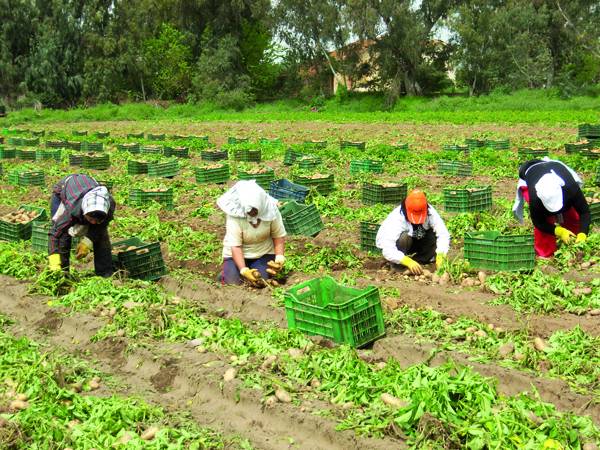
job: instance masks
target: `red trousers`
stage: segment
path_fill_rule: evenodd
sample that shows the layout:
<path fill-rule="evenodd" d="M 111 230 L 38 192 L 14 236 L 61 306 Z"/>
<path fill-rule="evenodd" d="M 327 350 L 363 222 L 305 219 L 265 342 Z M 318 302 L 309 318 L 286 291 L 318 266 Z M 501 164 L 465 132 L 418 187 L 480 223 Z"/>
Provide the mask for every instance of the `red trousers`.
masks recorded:
<path fill-rule="evenodd" d="M 546 258 L 553 256 L 557 248 L 557 237 L 553 234 L 543 232 L 536 227 L 534 227 L 534 247 L 537 256 Z M 569 230 L 575 234 L 578 234 L 580 227 L 580 216 L 574 208 L 571 208 L 563 213 L 562 214 L 563 222 L 561 226 Z M 529 202 L 529 195 L 527 187 L 520 187 L 521 191 L 528 204 Z M 546 219 L 549 224 L 555 224 L 557 220 L 557 216 L 550 216 Z"/>

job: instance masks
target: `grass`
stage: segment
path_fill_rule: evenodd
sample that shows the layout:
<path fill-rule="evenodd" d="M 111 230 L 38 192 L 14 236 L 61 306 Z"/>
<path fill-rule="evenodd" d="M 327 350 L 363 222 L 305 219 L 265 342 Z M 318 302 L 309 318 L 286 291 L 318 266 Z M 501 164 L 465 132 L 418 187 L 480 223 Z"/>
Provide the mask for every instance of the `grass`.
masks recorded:
<path fill-rule="evenodd" d="M 166 107 L 150 103 L 136 103 L 119 105 L 103 104 L 88 108 L 76 108 L 68 110 L 56 110 L 46 109 L 39 111 L 30 108 L 12 112 L 5 118 L 0 120 L 0 126 L 37 123 L 113 121 L 166 121 L 176 119 L 183 122 L 204 121 L 237 121 L 260 122 L 295 121 L 324 121 L 337 123 L 354 122 L 389 122 L 469 124 L 478 123 L 534 123 L 575 125 L 582 122 L 597 123 L 600 110 L 600 99 L 593 97 L 577 97 L 562 99 L 553 91 L 529 91 L 525 90 L 509 94 L 494 94 L 478 97 L 457 97 L 441 96 L 432 98 L 406 97 L 399 100 L 393 109 L 385 110 L 382 96 L 371 94 L 353 95 L 343 100 L 332 98 L 321 102 L 317 111 L 311 111 L 310 105 L 299 100 L 284 100 L 258 104 L 242 111 L 222 110 L 210 104 L 172 104 Z"/>

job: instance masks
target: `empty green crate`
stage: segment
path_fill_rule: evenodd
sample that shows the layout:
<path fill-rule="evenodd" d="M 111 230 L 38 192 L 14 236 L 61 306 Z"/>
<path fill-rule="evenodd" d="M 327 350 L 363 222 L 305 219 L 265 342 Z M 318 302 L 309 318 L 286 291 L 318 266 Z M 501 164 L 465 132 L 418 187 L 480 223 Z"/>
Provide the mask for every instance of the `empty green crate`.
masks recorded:
<path fill-rule="evenodd" d="M 288 199 L 298 201 L 296 202 L 304 203 L 306 197 L 311 188 L 294 183 L 293 183 L 286 179 L 282 179 L 270 182 L 269 195 L 280 200 Z"/>
<path fill-rule="evenodd" d="M 147 174 L 148 172 L 148 162 L 144 161 L 128 160 L 127 165 L 127 171 L 129 175 L 136 175 Z"/>
<path fill-rule="evenodd" d="M 135 249 L 121 251 L 116 254 L 116 265 L 118 269 L 125 271 L 127 277 L 134 279 L 149 281 L 157 280 L 167 274 L 167 271 L 159 242 L 149 243 L 144 243 L 138 239 L 130 239 L 122 241 L 116 242 L 112 244 L 113 249 L 117 249 L 120 247 L 128 247 L 135 246 Z"/>
<path fill-rule="evenodd" d="M 267 168 L 265 172 L 259 173 L 253 173 L 253 171 L 238 171 L 238 178 L 241 180 L 256 180 L 256 183 L 264 189 L 266 190 L 269 188 L 271 181 L 275 180 L 275 175 L 273 169 Z M 259 170 L 265 170 L 264 168 Z"/>
<path fill-rule="evenodd" d="M 385 335 L 385 327 L 379 293 L 377 287 L 371 286 L 361 289 L 349 287 L 338 284 L 332 277 L 322 277 L 298 284 L 287 290 L 284 295 L 288 328 L 297 329 L 310 335 L 317 335 L 325 337 L 339 344 L 344 344 L 354 347 L 362 347 Z"/>
<path fill-rule="evenodd" d="M 361 250 L 368 252 L 381 253 L 381 251 L 376 245 L 376 239 L 377 233 L 380 227 L 380 224 L 371 222 L 360 222 L 360 242 Z"/>
<path fill-rule="evenodd" d="M 45 142 L 45 147 L 51 149 L 59 149 L 66 148 L 68 147 L 68 143 L 67 141 L 55 140 L 49 140 Z"/>
<path fill-rule="evenodd" d="M 362 189 L 362 202 L 367 205 L 371 205 L 379 203 L 388 203 L 399 204 L 407 195 L 407 183 L 398 184 L 400 183 L 367 183 L 369 182 L 363 184 Z"/>
<path fill-rule="evenodd" d="M 532 270 L 535 264 L 534 238 L 532 234 L 522 235 L 503 235 L 497 231 L 486 231 L 482 232 L 465 233 L 464 241 L 464 257 L 473 268 L 490 270 L 509 271 Z"/>
<path fill-rule="evenodd" d="M 466 140 L 465 138 L 465 143 L 468 147 L 470 149 L 482 148 L 486 146 L 486 141 L 484 140 L 473 138 L 467 138 Z"/>
<path fill-rule="evenodd" d="M 187 147 L 177 146 L 179 147 L 165 147 L 164 150 L 164 156 L 167 157 L 188 158 L 189 158 L 189 148 Z"/>
<path fill-rule="evenodd" d="M 507 138 L 506 140 L 486 140 L 485 142 L 485 146 L 496 150 L 506 150 L 510 149 L 510 142 Z"/>
<path fill-rule="evenodd" d="M 549 150 L 541 148 L 530 148 L 527 147 L 523 148 L 518 148 L 518 156 L 520 160 L 541 158 L 549 155 Z"/>
<path fill-rule="evenodd" d="M 352 160 L 350 164 L 350 174 L 369 173 L 376 173 L 380 174 L 383 173 L 383 162 L 376 160 Z"/>
<path fill-rule="evenodd" d="M 438 173 L 442 175 L 458 176 L 462 176 L 464 177 L 472 175 L 472 163 L 470 162 L 453 161 L 447 160 L 439 160 L 438 163 Z"/>
<path fill-rule="evenodd" d="M 292 165 L 298 159 L 302 158 L 306 154 L 295 150 L 291 148 L 287 148 L 285 153 L 284 156 L 284 162 L 283 160 L 284 165 Z"/>
<path fill-rule="evenodd" d="M 62 153 L 60 149 L 50 150 L 49 150 L 40 149 L 36 150 L 36 161 L 51 160 L 60 161 Z"/>
<path fill-rule="evenodd" d="M 164 134 L 158 134 L 148 133 L 146 137 L 147 140 L 162 141 L 164 141 L 166 137 L 166 135 Z"/>
<path fill-rule="evenodd" d="M 319 213 L 314 204 L 306 205 L 298 203 L 295 201 L 290 201 L 283 204 L 280 210 L 285 228 L 289 235 L 303 235 L 313 237 L 317 235 L 324 227 Z"/>
<path fill-rule="evenodd" d="M 81 154 L 70 154 L 69 157 L 69 165 L 74 166 L 82 166 L 85 155 Z"/>
<path fill-rule="evenodd" d="M 5 148 L 2 146 L 0 146 L 0 159 L 12 159 L 16 158 L 16 149 L 11 149 Z"/>
<path fill-rule="evenodd" d="M 84 155 L 83 160 L 82 167 L 89 169 L 102 170 L 106 170 L 110 167 L 111 163 L 110 162 L 110 158 L 108 154 L 100 155 L 95 155 Z"/>
<path fill-rule="evenodd" d="M 469 212 L 489 210 L 492 206 L 492 193 L 491 186 L 487 186 L 483 187 L 463 188 L 444 188 L 443 192 L 444 200 L 444 207 L 447 212 Z"/>
<path fill-rule="evenodd" d="M 171 188 L 164 190 L 144 190 L 136 188 L 130 191 L 129 199 L 132 204 L 139 206 L 144 206 L 156 202 L 164 206 L 168 209 L 173 209 L 174 206 L 173 201 L 173 189 Z"/>
<path fill-rule="evenodd" d="M 0 240 L 10 241 L 29 240 L 32 234 L 32 226 L 35 221 L 43 221 L 47 219 L 46 209 L 27 205 L 22 205 L 18 208 L 27 211 L 33 211 L 38 214 L 26 223 L 14 223 L 0 219 Z"/>
<path fill-rule="evenodd" d="M 236 144 L 247 143 L 249 142 L 249 138 L 247 137 L 237 137 L 229 136 L 227 142 L 229 144 Z"/>
<path fill-rule="evenodd" d="M 156 177 L 171 178 L 177 175 L 179 171 L 179 163 L 177 159 L 161 162 L 148 162 L 148 176 L 152 177 Z"/>
<path fill-rule="evenodd" d="M 203 167 L 198 167 L 194 168 L 196 183 L 213 183 L 222 184 L 227 182 L 230 178 L 230 168 L 228 164 L 214 164 L 209 166 Z"/>
<path fill-rule="evenodd" d="M 145 154 L 162 155 L 163 153 L 163 146 L 157 145 L 148 145 L 144 146 L 140 146 L 140 154 Z"/>
<path fill-rule="evenodd" d="M 365 150 L 366 144 L 365 142 L 361 141 L 357 142 L 351 141 L 341 141 L 340 144 L 340 148 L 341 150 L 348 149 L 352 149 Z"/>
<path fill-rule="evenodd" d="M 21 160 L 34 161 L 36 160 L 36 150 L 31 150 L 17 149 L 16 153 L 16 157 Z"/>
<path fill-rule="evenodd" d="M 310 188 L 314 187 L 317 192 L 322 195 L 326 195 L 330 193 L 335 189 L 334 184 L 334 174 L 329 174 L 331 175 L 327 175 L 316 177 L 302 176 L 298 175 L 293 177 L 293 182 Z"/>
<path fill-rule="evenodd" d="M 228 158 L 228 151 L 226 150 L 204 150 L 202 151 L 201 152 L 201 159 L 205 161 L 214 161 L 227 160 Z"/>
<path fill-rule="evenodd" d="M 8 183 L 12 185 L 25 186 L 45 186 L 45 174 L 41 171 L 24 171 L 16 169 L 9 172 L 8 177 Z"/>
<path fill-rule="evenodd" d="M 295 162 L 300 170 L 310 170 L 316 168 L 321 165 L 322 161 L 320 157 L 305 155 L 301 157 L 296 159 Z"/>
<path fill-rule="evenodd" d="M 48 234 L 50 229 L 51 223 L 43 221 L 35 221 L 32 223 L 31 236 L 31 240 L 32 250 L 38 252 L 48 252 L 48 246 L 49 238 Z"/>
<path fill-rule="evenodd" d="M 233 158 L 235 161 L 246 162 L 261 162 L 261 149 L 254 150 L 246 149 L 238 149 L 234 150 L 234 154 Z"/>
<path fill-rule="evenodd" d="M 117 144 L 117 149 L 121 151 L 126 151 L 133 154 L 139 154 L 140 152 L 140 144 L 136 143 L 124 143 L 120 144 Z"/>
<path fill-rule="evenodd" d="M 97 142 L 81 142 L 81 143 L 80 147 L 81 151 L 90 152 L 101 152 L 105 149 L 103 143 Z"/>

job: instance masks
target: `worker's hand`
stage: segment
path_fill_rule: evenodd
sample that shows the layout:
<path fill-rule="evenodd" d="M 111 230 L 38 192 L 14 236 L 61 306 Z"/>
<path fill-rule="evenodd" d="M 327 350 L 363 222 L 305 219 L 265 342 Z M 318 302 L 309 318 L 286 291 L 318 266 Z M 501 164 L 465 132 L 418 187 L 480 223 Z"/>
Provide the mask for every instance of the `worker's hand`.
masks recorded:
<path fill-rule="evenodd" d="M 564 243 L 569 244 L 572 239 L 576 236 L 569 230 L 560 226 L 556 226 L 555 229 L 555 235 L 564 242 Z"/>
<path fill-rule="evenodd" d="M 48 265 L 49 270 L 54 271 L 59 271 L 62 269 L 61 264 L 61 259 L 60 254 L 57 253 L 49 255 L 48 260 L 49 264 Z"/>
<path fill-rule="evenodd" d="M 575 243 L 582 243 L 586 241 L 587 237 L 588 236 L 584 233 L 578 233 L 576 237 L 576 239 Z"/>
<path fill-rule="evenodd" d="M 283 260 L 283 261 L 278 262 L 276 257 L 275 261 L 269 261 L 267 264 L 268 268 L 266 270 L 268 274 L 274 276 L 278 274 L 283 268 L 283 263 L 284 265 L 285 259 L 282 255 L 278 255 L 278 256 L 282 256 Z"/>
<path fill-rule="evenodd" d="M 443 253 L 438 253 L 436 256 L 436 269 L 440 269 L 445 262 L 447 258 L 447 255 Z"/>
<path fill-rule="evenodd" d="M 404 256 L 400 261 L 400 263 L 407 267 L 411 274 L 415 275 L 419 275 L 423 274 L 423 270 L 421 265 L 408 256 Z"/>
<path fill-rule="evenodd" d="M 243 267 L 240 271 L 241 276 L 253 287 L 265 287 L 265 282 L 260 273 L 257 269 L 251 269 L 247 267 Z"/>
<path fill-rule="evenodd" d="M 83 237 L 80 241 L 77 247 L 76 252 L 76 259 L 81 259 L 85 257 L 90 253 L 93 248 L 93 244 L 91 240 L 87 237 Z"/>

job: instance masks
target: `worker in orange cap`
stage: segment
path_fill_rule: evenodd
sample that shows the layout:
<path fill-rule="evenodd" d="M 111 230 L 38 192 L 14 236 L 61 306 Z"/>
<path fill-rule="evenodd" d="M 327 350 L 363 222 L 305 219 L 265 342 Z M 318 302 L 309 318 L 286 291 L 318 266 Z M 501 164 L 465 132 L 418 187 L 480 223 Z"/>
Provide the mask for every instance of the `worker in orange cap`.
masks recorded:
<path fill-rule="evenodd" d="M 423 273 L 422 264 L 427 264 L 435 261 L 438 269 L 443 263 L 449 250 L 450 240 L 450 235 L 442 219 L 436 210 L 427 201 L 425 194 L 420 190 L 412 190 L 400 205 L 391 212 L 381 225 L 376 237 L 376 246 L 381 249 L 384 258 L 394 265 L 405 265 L 412 274 L 419 275 Z"/>

